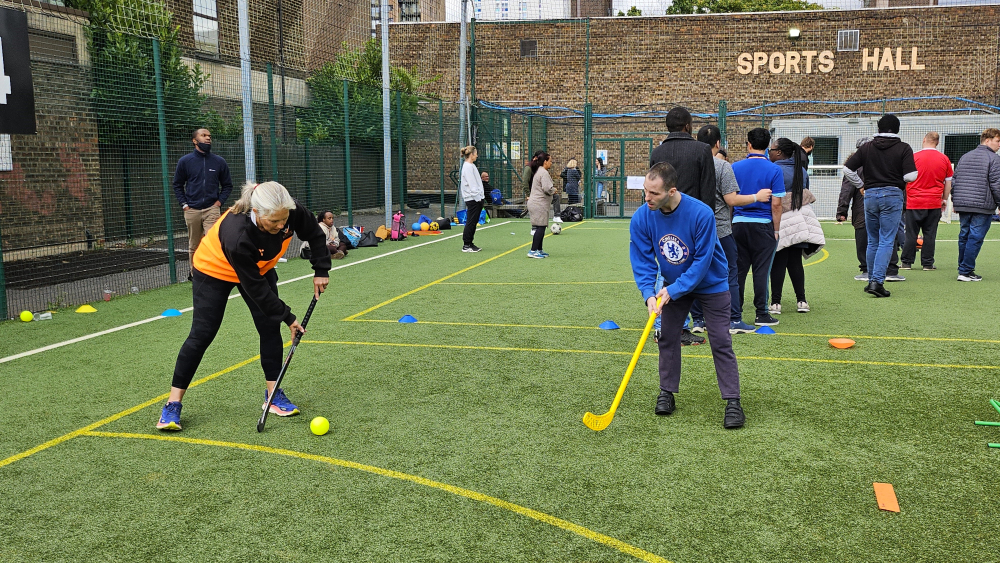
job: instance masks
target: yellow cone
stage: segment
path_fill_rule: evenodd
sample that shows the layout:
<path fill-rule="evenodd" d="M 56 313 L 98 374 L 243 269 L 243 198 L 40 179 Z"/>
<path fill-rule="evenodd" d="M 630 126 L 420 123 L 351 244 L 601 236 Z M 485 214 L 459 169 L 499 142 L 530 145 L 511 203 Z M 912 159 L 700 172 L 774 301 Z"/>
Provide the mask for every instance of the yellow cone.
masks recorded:
<path fill-rule="evenodd" d="M 78 313 L 94 313 L 98 311 L 93 307 L 89 305 L 84 305 L 75 310 Z"/>

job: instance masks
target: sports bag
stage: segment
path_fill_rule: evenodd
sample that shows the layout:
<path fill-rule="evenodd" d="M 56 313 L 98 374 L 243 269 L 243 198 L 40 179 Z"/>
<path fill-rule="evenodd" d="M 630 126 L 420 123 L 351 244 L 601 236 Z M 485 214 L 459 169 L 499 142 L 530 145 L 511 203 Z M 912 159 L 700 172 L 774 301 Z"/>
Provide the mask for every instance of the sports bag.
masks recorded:
<path fill-rule="evenodd" d="M 406 223 L 405 214 L 400 211 L 392 215 L 392 221 L 391 240 L 396 241 L 402 240 L 406 238 Z"/>
<path fill-rule="evenodd" d="M 570 206 L 561 212 L 560 217 L 563 221 L 568 222 L 578 222 L 583 220 L 583 215 L 580 209 L 577 207 Z"/>
<path fill-rule="evenodd" d="M 499 205 L 503 204 L 503 197 L 502 193 L 500 189 L 493 189 L 490 193 L 491 202 L 494 204 Z"/>
<path fill-rule="evenodd" d="M 357 248 L 360 240 L 361 240 L 362 234 L 359 230 L 353 227 L 344 227 L 341 231 L 343 235 L 347 240 L 348 244 L 353 248 Z"/>
<path fill-rule="evenodd" d="M 356 247 L 360 248 L 367 247 L 378 247 L 379 240 L 372 231 L 367 231 L 362 233 Z"/>
<path fill-rule="evenodd" d="M 386 225 L 382 225 L 378 227 L 375 233 L 375 236 L 382 241 L 387 240 L 390 236 L 390 231 L 384 226 Z"/>

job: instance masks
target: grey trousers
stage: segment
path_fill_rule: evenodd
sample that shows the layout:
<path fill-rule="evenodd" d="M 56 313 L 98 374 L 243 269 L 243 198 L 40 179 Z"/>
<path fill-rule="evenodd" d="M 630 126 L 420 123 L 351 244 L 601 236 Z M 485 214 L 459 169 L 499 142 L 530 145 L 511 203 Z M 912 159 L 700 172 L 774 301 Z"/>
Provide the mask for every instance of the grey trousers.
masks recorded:
<path fill-rule="evenodd" d="M 732 340 L 729 331 L 731 312 L 731 297 L 729 291 L 711 294 L 689 294 L 677 300 L 672 300 L 662 307 L 661 337 L 658 342 L 659 360 L 660 390 L 678 393 L 681 371 L 681 346 L 680 341 L 681 327 L 695 297 L 701 302 L 721 395 L 723 399 L 740 399 L 740 390 L 738 366 L 732 346 Z"/>

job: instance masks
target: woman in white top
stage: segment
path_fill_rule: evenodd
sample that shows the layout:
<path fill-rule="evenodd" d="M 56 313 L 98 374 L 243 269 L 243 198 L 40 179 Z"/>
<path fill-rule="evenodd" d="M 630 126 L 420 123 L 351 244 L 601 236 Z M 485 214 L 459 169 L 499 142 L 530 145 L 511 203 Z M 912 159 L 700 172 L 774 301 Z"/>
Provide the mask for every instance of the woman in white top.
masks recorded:
<path fill-rule="evenodd" d="M 552 204 L 553 195 L 556 191 L 551 177 L 548 170 L 552 165 L 551 155 L 542 152 L 531 160 L 532 178 L 532 187 L 527 203 L 531 224 L 534 230 L 531 249 L 527 255 L 532 258 L 545 258 L 549 255 L 542 250 L 542 243 L 548 221 L 548 215 L 549 209 Z"/>
<path fill-rule="evenodd" d="M 461 149 L 461 154 L 465 161 L 462 166 L 460 186 L 460 194 L 466 205 L 467 210 L 465 227 L 463 233 L 463 252 L 478 252 L 482 249 L 476 246 L 473 241 L 481 213 L 484 207 L 484 188 L 480 173 L 474 163 L 478 156 L 476 148 L 470 145 Z"/>
<path fill-rule="evenodd" d="M 348 253 L 348 247 L 347 243 L 341 240 L 337 229 L 334 225 L 334 215 L 332 211 L 323 211 L 317 214 L 317 219 L 319 226 L 326 236 L 326 244 L 332 259 L 343 259 Z M 300 251 L 300 258 L 308 259 L 310 250 L 308 241 L 303 241 Z"/>

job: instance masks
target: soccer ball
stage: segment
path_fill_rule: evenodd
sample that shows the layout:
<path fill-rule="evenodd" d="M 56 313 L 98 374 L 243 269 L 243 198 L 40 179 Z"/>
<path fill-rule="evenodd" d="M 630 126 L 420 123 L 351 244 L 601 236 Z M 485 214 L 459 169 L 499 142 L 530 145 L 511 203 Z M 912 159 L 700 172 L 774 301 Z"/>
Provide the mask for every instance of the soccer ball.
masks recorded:
<path fill-rule="evenodd" d="M 429 224 L 429 230 L 432 231 L 437 231 L 441 228 L 438 222 L 434 221 Z"/>
<path fill-rule="evenodd" d="M 554 224 L 550 227 L 552 234 L 557 235 L 561 233 L 561 226 L 557 223 Z"/>

